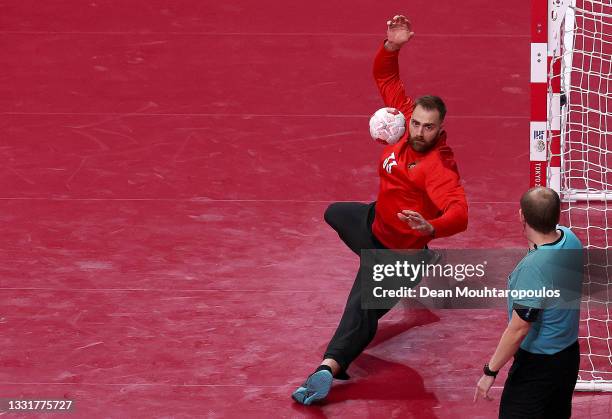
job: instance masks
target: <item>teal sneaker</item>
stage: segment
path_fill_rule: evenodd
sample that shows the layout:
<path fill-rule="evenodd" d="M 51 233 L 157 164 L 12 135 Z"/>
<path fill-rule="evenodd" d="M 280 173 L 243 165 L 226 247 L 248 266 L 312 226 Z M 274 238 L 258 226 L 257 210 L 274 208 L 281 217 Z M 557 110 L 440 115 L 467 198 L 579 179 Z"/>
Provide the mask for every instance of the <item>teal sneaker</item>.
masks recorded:
<path fill-rule="evenodd" d="M 333 377 L 329 371 L 325 370 L 321 370 L 316 372 L 309 376 L 305 383 L 293 392 L 292 397 L 295 401 L 304 405 L 310 405 L 315 402 L 322 400 L 327 396 L 331 388 Z"/>

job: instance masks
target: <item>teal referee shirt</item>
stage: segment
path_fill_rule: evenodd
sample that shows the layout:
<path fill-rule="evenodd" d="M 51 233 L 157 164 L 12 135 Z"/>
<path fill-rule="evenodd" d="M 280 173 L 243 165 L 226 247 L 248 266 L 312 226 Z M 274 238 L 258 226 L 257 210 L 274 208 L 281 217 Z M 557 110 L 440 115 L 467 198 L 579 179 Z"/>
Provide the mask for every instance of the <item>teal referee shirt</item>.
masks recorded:
<path fill-rule="evenodd" d="M 561 232 L 561 237 L 553 243 L 543 245 L 531 250 L 517 265 L 508 278 L 508 312 L 511 319 L 513 309 L 519 306 L 525 308 L 536 308 L 541 310 L 537 319 L 532 324 L 529 332 L 520 346 L 523 350 L 538 354 L 554 354 L 566 348 L 578 339 L 578 335 L 583 272 L 583 255 L 581 242 L 568 227 L 558 226 L 557 230 Z"/>

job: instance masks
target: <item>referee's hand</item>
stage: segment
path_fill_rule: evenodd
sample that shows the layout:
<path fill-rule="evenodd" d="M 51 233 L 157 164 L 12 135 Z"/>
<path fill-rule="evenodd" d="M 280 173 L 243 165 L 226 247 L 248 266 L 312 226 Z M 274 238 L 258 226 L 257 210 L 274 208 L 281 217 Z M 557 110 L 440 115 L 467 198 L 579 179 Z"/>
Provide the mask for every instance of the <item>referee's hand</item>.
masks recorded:
<path fill-rule="evenodd" d="M 492 386 L 495 380 L 495 377 L 488 376 L 483 374 L 479 381 L 478 381 L 473 401 L 476 402 L 479 397 L 489 401 L 494 400 L 488 395 L 489 390 Z"/>

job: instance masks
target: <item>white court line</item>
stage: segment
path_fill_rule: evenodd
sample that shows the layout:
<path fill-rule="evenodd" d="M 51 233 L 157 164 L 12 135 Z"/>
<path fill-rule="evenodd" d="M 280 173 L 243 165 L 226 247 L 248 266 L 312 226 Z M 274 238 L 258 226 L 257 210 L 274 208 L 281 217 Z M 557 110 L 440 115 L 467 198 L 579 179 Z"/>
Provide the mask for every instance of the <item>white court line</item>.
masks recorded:
<path fill-rule="evenodd" d="M 277 388 L 283 386 L 275 385 L 264 385 L 242 384 L 180 384 L 158 383 L 73 383 L 51 382 L 0 382 L 0 385 L 46 385 L 44 386 L 52 385 L 69 386 L 73 385 L 94 386 L 146 386 L 151 387 L 156 386 L 179 387 L 254 387 Z M 286 382 L 284 385 L 288 385 Z"/>
<path fill-rule="evenodd" d="M 82 383 L 84 382 L 76 383 L 48 382 L 0 382 L 0 385 L 39 385 L 80 386 L 146 386 L 151 387 L 155 386 L 178 387 L 247 387 L 270 388 L 282 388 L 294 385 L 294 384 L 286 382 L 282 384 L 272 385 L 263 385 L 247 383 L 243 384 L 181 384 L 159 383 Z M 473 388 L 464 386 L 446 386 L 434 385 L 427 388 L 436 389 L 466 389 L 473 393 Z M 492 386 L 492 388 L 500 389 L 504 388 L 501 386 Z"/>
<path fill-rule="evenodd" d="M 384 34 L 378 33 L 312 32 L 179 32 L 175 31 L 163 32 L 155 32 L 115 31 L 0 31 L 0 35 L 120 35 L 143 36 L 161 36 L 165 35 L 180 36 L 320 36 L 327 37 L 336 36 L 359 37 L 384 37 Z M 524 38 L 530 38 L 530 34 L 500 34 L 488 33 L 480 34 L 476 33 L 430 34 L 419 33 L 417 38 Z"/>
<path fill-rule="evenodd" d="M 224 293 L 229 292 L 235 293 L 237 291 L 243 292 L 264 293 L 286 294 L 293 293 L 320 293 L 320 290 L 276 290 L 254 289 L 174 289 L 135 288 L 121 289 L 113 288 L 109 289 L 105 288 L 95 289 L 63 288 L 41 287 L 1 287 L 0 291 L 51 291 L 74 292 L 159 292 L 170 293 L 185 292 L 183 293 L 192 292 L 196 293 L 203 292 L 220 292 Z M 344 292 L 344 289 L 339 289 L 331 291 Z"/>
<path fill-rule="evenodd" d="M 4 200 L 9 201 L 13 200 L 16 201 L 20 200 L 27 201 L 70 201 L 115 202 L 129 202 L 133 201 L 138 202 L 182 202 L 205 203 L 228 203 L 239 202 L 254 203 L 258 202 L 267 203 L 321 203 L 344 202 L 370 202 L 371 200 L 365 199 L 343 200 L 345 201 L 331 200 L 303 200 L 281 199 L 215 199 L 187 198 L 183 199 L 177 198 L 60 198 L 38 197 L 0 197 L 0 201 Z M 469 204 L 485 205 L 490 204 L 517 204 L 513 201 L 469 201 Z"/>
<path fill-rule="evenodd" d="M 198 117 L 221 117 L 244 118 L 281 118 L 285 117 L 300 118 L 369 118 L 372 114 L 276 114 L 222 113 L 140 113 L 128 112 L 124 113 L 108 112 L 1 112 L 0 115 L 15 116 L 106 116 L 121 117 L 150 116 L 175 116 Z M 445 119 L 528 119 L 530 115 L 447 115 Z"/>

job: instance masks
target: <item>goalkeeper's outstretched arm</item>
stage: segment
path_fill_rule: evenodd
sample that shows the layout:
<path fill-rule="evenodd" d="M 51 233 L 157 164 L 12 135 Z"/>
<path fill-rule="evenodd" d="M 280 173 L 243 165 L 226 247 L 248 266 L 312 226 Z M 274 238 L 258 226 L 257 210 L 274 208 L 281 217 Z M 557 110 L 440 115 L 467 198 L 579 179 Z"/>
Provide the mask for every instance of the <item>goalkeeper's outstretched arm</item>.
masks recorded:
<path fill-rule="evenodd" d="M 399 77 L 398 55 L 400 50 L 414 35 L 410 21 L 405 16 L 397 15 L 387 22 L 387 37 L 383 45 L 379 50 L 374 61 L 374 77 L 384 102 L 385 106 L 397 108 L 407 116 L 412 112 L 413 106 L 413 100 L 406 95 L 404 87 Z"/>

